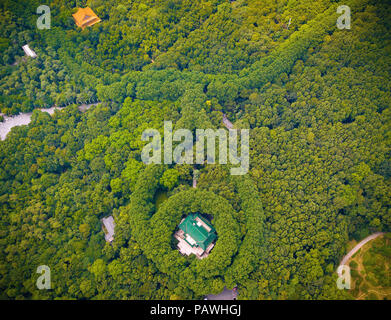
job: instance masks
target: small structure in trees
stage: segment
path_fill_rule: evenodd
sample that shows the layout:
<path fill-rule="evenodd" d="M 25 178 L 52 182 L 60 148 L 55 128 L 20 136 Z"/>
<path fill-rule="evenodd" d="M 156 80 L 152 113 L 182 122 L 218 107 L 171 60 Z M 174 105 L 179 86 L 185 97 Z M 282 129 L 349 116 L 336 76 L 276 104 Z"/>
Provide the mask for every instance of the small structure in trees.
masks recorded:
<path fill-rule="evenodd" d="M 85 27 L 88 27 L 93 25 L 101 21 L 101 19 L 95 14 L 91 8 L 87 7 L 85 8 L 78 8 L 77 12 L 73 14 L 73 17 L 77 26 L 82 28 L 84 30 Z"/>
<path fill-rule="evenodd" d="M 114 232 L 115 224 L 114 220 L 112 216 L 108 216 L 110 217 L 104 218 L 102 220 L 102 224 L 103 224 L 102 228 L 105 234 L 105 240 L 110 243 L 114 240 L 113 235 L 114 237 Z"/>
<path fill-rule="evenodd" d="M 190 214 L 182 220 L 178 227 L 180 229 L 175 233 L 175 237 L 178 241 L 178 248 L 181 253 L 185 255 L 195 254 L 197 258 L 201 259 L 207 257 L 214 246 L 214 243 L 217 237 L 216 231 L 212 225 L 205 219 L 198 214 Z"/>
<path fill-rule="evenodd" d="M 27 56 L 29 56 L 33 58 L 37 57 L 36 53 L 28 46 L 30 45 L 26 45 L 22 46 L 22 48 Z"/>

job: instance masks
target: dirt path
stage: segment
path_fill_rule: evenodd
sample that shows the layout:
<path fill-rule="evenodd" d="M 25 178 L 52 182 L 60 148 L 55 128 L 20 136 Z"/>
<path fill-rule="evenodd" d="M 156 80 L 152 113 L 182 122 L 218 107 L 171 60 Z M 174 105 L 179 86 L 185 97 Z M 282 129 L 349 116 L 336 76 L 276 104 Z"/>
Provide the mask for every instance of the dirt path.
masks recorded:
<path fill-rule="evenodd" d="M 346 255 L 345 255 L 340 264 L 339 267 L 345 265 L 347 265 L 347 263 L 352 256 L 363 246 L 370 241 L 384 234 L 384 232 L 377 232 L 367 237 L 362 240 Z M 341 276 L 341 273 L 338 273 L 339 276 Z"/>

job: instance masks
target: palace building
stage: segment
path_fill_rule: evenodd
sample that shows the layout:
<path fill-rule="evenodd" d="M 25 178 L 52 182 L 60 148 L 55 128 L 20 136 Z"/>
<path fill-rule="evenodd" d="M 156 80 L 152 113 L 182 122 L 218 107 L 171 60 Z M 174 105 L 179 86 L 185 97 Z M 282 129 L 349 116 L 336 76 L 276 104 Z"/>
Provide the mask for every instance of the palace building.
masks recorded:
<path fill-rule="evenodd" d="M 199 259 L 205 258 L 210 252 L 214 246 L 215 241 L 217 238 L 216 230 L 214 228 L 205 218 L 198 214 L 189 214 L 186 218 L 182 219 L 182 220 L 178 227 L 179 230 L 175 233 L 175 237 L 178 241 L 178 248 L 181 253 L 185 255 L 195 254 Z"/>

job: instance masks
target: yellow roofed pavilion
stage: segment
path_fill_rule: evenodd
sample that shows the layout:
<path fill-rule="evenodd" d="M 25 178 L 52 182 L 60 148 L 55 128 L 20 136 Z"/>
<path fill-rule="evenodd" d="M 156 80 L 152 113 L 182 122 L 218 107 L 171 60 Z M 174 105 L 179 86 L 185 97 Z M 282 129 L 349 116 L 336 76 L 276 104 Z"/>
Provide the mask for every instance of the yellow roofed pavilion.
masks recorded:
<path fill-rule="evenodd" d="M 83 29 L 86 27 L 91 26 L 101 21 L 101 19 L 93 12 L 91 8 L 87 7 L 85 8 L 79 8 L 77 12 L 73 14 L 73 17 L 77 26 L 82 28 Z"/>

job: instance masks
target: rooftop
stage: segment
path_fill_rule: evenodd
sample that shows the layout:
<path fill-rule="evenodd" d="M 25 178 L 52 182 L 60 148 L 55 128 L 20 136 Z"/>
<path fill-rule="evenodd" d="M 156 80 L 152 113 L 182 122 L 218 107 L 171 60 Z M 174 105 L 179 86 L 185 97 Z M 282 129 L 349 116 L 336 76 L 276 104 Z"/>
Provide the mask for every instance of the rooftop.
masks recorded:
<path fill-rule="evenodd" d="M 183 231 L 184 239 L 190 246 L 195 247 L 199 247 L 203 250 L 206 250 L 211 243 L 217 238 L 216 232 L 212 225 L 205 219 L 198 214 L 190 214 L 179 224 L 179 229 Z"/>
<path fill-rule="evenodd" d="M 86 27 L 91 26 L 101 21 L 101 19 L 95 14 L 91 8 L 87 7 L 85 8 L 79 8 L 77 12 L 73 14 L 73 17 L 77 26 L 82 28 L 83 29 Z"/>
<path fill-rule="evenodd" d="M 27 55 L 34 58 L 37 57 L 36 53 L 28 46 L 30 45 L 24 45 L 22 48 L 26 54 Z"/>
<path fill-rule="evenodd" d="M 113 235 L 114 237 L 114 232 L 115 224 L 114 220 L 112 216 L 110 216 L 106 218 L 101 219 L 104 227 L 105 234 L 105 238 L 107 242 L 111 242 L 114 240 Z"/>

